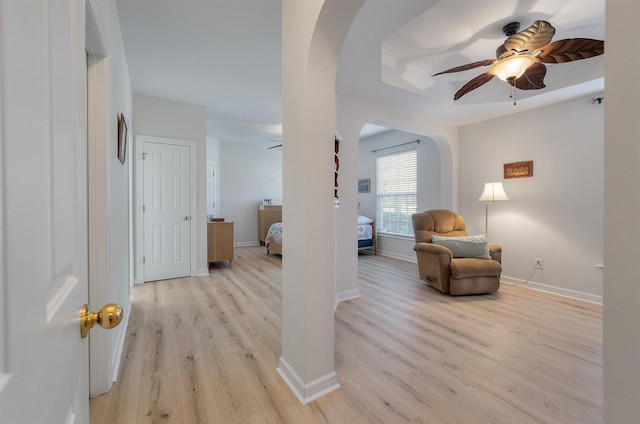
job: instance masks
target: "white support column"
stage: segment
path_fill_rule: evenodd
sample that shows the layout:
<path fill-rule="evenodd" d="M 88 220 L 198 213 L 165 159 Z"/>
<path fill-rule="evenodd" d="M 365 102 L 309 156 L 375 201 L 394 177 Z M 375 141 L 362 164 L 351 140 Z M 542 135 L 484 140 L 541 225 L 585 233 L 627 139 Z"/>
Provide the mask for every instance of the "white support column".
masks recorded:
<path fill-rule="evenodd" d="M 313 0 L 284 0 L 282 5 L 282 78 L 283 116 L 283 222 L 286 227 L 286 242 L 283 246 L 282 351 L 278 371 L 301 402 L 307 403 L 339 387 L 334 367 L 335 230 L 333 202 L 334 130 L 336 126 L 335 97 L 335 76 L 341 47 L 351 22 L 364 0 L 333 1 Z"/>
<path fill-rule="evenodd" d="M 638 161 L 640 157 L 640 126 L 637 121 L 640 108 L 640 84 L 637 78 L 638 59 L 629 54 L 640 34 L 637 23 L 640 16 L 640 3 L 634 0 L 608 0 L 606 4 L 605 69 L 606 80 L 605 103 L 605 173 L 604 248 L 604 422 L 608 424 L 625 423 L 637 421 L 640 414 L 640 278 L 637 263 L 640 252 L 640 218 L 640 192 L 637 186 L 640 176 Z"/>

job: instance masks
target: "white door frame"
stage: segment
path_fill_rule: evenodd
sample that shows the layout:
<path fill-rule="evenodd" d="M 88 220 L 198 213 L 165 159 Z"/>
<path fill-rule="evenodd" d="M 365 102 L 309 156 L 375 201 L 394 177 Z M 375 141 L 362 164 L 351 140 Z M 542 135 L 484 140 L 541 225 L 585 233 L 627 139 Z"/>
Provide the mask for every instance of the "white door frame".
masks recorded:
<path fill-rule="evenodd" d="M 206 175 L 207 193 L 207 215 L 209 215 L 209 206 L 212 205 L 211 210 L 213 216 L 220 216 L 216 213 L 217 209 L 217 203 L 216 196 L 218 191 L 216 187 L 216 163 L 212 161 L 207 161 L 206 163 L 207 177 Z M 212 182 L 211 187 L 208 186 L 209 176 L 211 176 Z"/>
<path fill-rule="evenodd" d="M 108 37 L 104 25 L 104 20 L 97 0 L 85 0 L 85 15 L 86 49 L 88 56 L 87 82 L 88 88 L 87 104 L 88 174 L 88 213 L 89 237 L 88 248 L 89 270 L 89 305 L 96 308 L 113 300 L 111 295 L 109 256 L 110 242 L 109 233 L 110 211 L 108 197 L 110 190 L 110 168 L 108 158 L 112 153 L 113 144 L 109 135 L 114 133 L 108 127 L 113 121 L 110 116 L 109 74 L 110 70 Z M 89 392 L 92 397 L 108 392 L 117 377 L 130 309 L 130 302 L 123 304 L 125 318 L 119 327 L 113 330 L 118 336 L 104 332 L 93 332 L 89 337 Z"/>
<path fill-rule="evenodd" d="M 189 147 L 191 164 L 190 169 L 190 182 L 191 212 L 190 227 L 191 235 L 190 258 L 190 275 L 193 276 L 197 275 L 197 253 L 198 239 L 197 224 L 199 219 L 197 211 L 197 142 L 190 140 L 185 140 L 136 134 L 135 139 L 135 166 L 134 170 L 135 178 L 135 220 L 134 224 L 135 246 L 135 269 L 134 284 L 140 284 L 144 283 L 144 266 L 143 262 L 144 248 L 144 216 L 143 212 L 144 192 L 143 153 L 144 143 L 147 142 L 183 146 Z"/>

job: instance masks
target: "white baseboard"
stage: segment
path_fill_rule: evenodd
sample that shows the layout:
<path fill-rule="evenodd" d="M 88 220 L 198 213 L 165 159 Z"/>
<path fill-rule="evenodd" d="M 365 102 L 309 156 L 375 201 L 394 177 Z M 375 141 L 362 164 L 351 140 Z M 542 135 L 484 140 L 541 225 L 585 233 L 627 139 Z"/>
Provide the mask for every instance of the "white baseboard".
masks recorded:
<path fill-rule="evenodd" d="M 258 246 L 260 245 L 259 241 L 252 241 L 248 242 L 242 242 L 234 243 L 234 247 L 243 247 Z"/>
<path fill-rule="evenodd" d="M 303 406 L 327 394 L 340 388 L 337 379 L 337 375 L 334 371 L 308 383 L 304 383 L 302 380 L 284 358 L 280 357 L 277 371 Z"/>
<path fill-rule="evenodd" d="M 209 270 L 208 268 L 204 268 L 196 271 L 196 275 L 194 276 L 208 276 L 210 275 Z"/>
<path fill-rule="evenodd" d="M 601 296 L 587 293 L 539 283 L 531 281 L 527 282 L 524 280 L 502 275 L 501 278 L 501 282 L 526 287 L 531 289 L 555 294 L 566 297 L 589 302 L 599 304 L 603 304 L 603 297 Z"/>
<path fill-rule="evenodd" d="M 131 311 L 131 304 L 129 301 L 129 305 L 125 305 L 123 320 L 120 324 L 119 328 L 120 326 L 118 337 L 111 361 L 112 365 L 112 380 L 113 382 L 117 381 L 119 366 L 121 358 L 125 340 L 128 328 L 128 324 Z"/>
<path fill-rule="evenodd" d="M 531 281 L 527 282 L 521 279 L 501 275 L 501 282 L 526 287 L 532 289 L 555 294 L 569 298 L 575 299 L 598 304 L 603 304 L 603 297 L 599 295 L 595 295 L 587 293 L 544 284 Z M 393 252 L 379 251 L 379 255 L 405 261 L 413 263 L 417 263 L 417 258 L 399 254 Z"/>
<path fill-rule="evenodd" d="M 411 256 L 399 254 L 394 252 L 379 250 L 378 255 L 400 260 L 412 263 L 417 263 L 417 259 L 415 255 Z"/>
<path fill-rule="evenodd" d="M 344 301 L 361 297 L 361 294 L 359 288 L 349 290 L 338 293 L 337 292 L 335 296 L 334 307 L 334 312 L 340 302 Z"/>

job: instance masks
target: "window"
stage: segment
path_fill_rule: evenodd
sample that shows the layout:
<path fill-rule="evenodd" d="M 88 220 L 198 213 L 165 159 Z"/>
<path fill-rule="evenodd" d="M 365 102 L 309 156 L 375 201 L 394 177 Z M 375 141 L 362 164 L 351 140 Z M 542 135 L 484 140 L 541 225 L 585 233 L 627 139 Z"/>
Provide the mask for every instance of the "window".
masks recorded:
<path fill-rule="evenodd" d="M 378 157 L 376 162 L 377 174 L 377 228 L 379 232 L 402 235 L 413 235 L 412 214 L 417 212 L 417 150 L 411 150 L 403 152 Z"/>

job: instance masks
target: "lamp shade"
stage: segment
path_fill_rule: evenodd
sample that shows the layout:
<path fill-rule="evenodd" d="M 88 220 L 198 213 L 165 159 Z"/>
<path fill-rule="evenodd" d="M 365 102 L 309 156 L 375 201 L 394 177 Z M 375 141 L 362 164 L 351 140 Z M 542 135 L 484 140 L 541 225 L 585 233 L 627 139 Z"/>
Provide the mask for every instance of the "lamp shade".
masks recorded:
<path fill-rule="evenodd" d="M 514 55 L 500 60 L 493 64 L 488 73 L 492 74 L 504 81 L 511 81 L 518 78 L 523 75 L 527 68 L 534 64 L 536 60 L 534 56 L 521 54 L 523 55 Z"/>
<path fill-rule="evenodd" d="M 509 200 L 509 198 L 506 194 L 504 190 L 502 182 L 488 182 L 490 183 L 485 183 L 484 190 L 480 197 L 477 201 L 494 202 L 500 200 Z"/>

